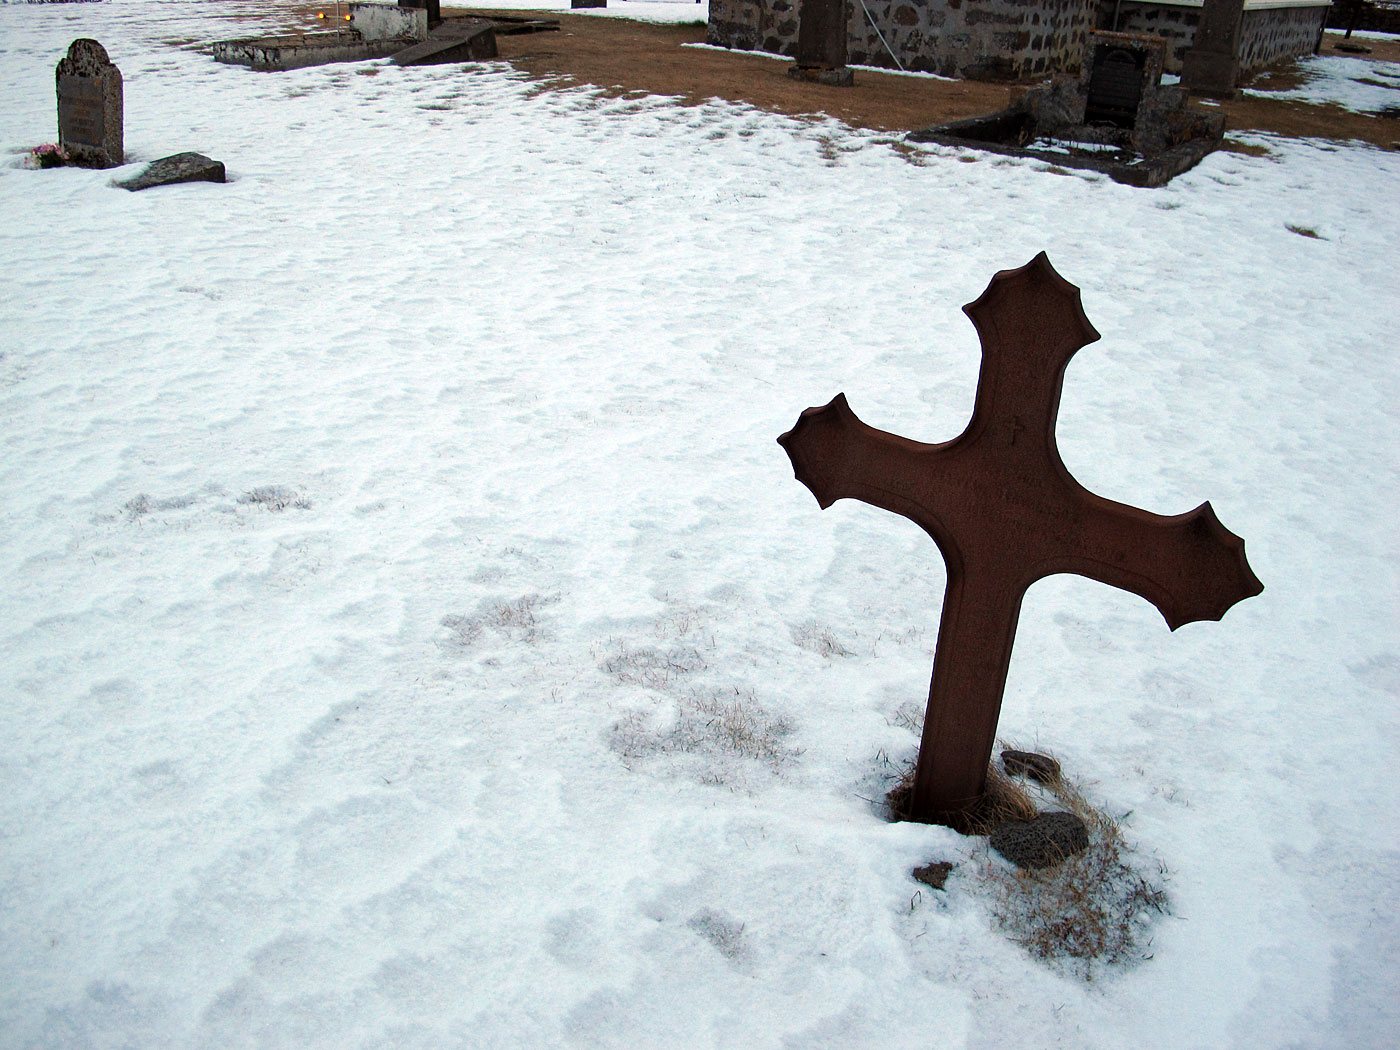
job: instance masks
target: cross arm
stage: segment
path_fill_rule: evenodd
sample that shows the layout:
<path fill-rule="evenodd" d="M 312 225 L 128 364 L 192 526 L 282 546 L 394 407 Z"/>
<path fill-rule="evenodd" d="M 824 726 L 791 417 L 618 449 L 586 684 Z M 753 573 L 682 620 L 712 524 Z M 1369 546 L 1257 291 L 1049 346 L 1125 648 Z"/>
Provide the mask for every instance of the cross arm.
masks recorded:
<path fill-rule="evenodd" d="M 934 520 L 917 499 L 929 454 L 937 452 L 944 445 L 917 442 L 873 428 L 858 419 L 841 392 L 826 406 L 807 408 L 792 429 L 778 438 L 792 462 L 795 478 L 808 487 L 824 510 L 841 498 L 853 498 L 912 519 L 937 539 Z"/>
<path fill-rule="evenodd" d="M 1219 520 L 1208 501 L 1187 514 L 1163 516 L 1120 504 L 1080 491 L 1084 516 L 1075 526 L 1079 542 L 1067 545 L 1060 556 L 1050 558 L 1037 575 L 1059 572 L 1076 573 L 1143 596 L 1160 611 L 1171 630 L 1195 621 L 1218 620 L 1236 603 L 1262 592 L 1263 586 L 1247 562 L 1243 539 L 1228 530 Z"/>

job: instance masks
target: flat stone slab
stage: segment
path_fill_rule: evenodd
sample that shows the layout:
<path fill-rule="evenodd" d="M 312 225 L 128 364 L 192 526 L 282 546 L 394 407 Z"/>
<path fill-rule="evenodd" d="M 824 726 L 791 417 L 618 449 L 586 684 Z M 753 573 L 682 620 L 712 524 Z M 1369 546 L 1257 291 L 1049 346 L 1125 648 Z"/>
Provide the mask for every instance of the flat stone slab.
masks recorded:
<path fill-rule="evenodd" d="M 153 161 L 135 178 L 115 183 L 118 187 L 133 191 L 137 191 L 159 186 L 198 181 L 221 183 L 226 181 L 225 165 L 196 152 L 186 152 Z"/>
<path fill-rule="evenodd" d="M 443 22 L 429 32 L 428 39 L 403 49 L 392 57 L 396 65 L 407 66 L 490 60 L 498 56 L 493 22 L 482 19 L 463 19 Z"/>
<path fill-rule="evenodd" d="M 257 38 L 248 38 L 217 42 L 212 45 L 212 56 L 218 62 L 247 66 L 256 71 L 280 71 L 338 62 L 371 60 L 388 57 L 403 49 L 405 42 L 400 40 L 366 40 L 354 30 L 332 31 Z"/>

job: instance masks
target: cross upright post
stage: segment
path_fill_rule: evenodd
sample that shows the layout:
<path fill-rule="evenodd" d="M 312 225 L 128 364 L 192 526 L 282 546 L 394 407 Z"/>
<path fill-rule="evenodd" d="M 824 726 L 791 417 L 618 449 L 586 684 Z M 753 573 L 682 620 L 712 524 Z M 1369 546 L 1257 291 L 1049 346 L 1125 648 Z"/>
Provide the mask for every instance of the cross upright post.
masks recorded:
<path fill-rule="evenodd" d="M 1243 541 L 1220 524 L 1208 502 L 1186 514 L 1163 517 L 1088 493 L 1067 471 L 1056 448 L 1055 428 L 1064 372 L 1075 351 L 1100 338 L 1083 312 L 1078 289 L 1058 275 L 1043 252 L 1025 266 L 996 274 L 982 296 L 964 308 L 979 333 L 983 358 L 973 413 L 965 432 L 949 442 L 926 444 L 877 430 L 859 421 L 841 393 L 826 406 L 804 410 L 794 428 L 778 438 L 792 461 L 796 478 L 812 491 L 823 510 L 842 497 L 856 499 L 909 518 L 931 535 L 946 560 L 947 582 L 923 733 L 908 818 L 960 826 L 983 795 L 1023 595 L 1033 582 L 1054 573 L 1076 573 L 1141 595 L 1157 607 L 1171 629 L 1199 620 L 1218 620 L 1235 603 L 1264 589 L 1246 562 Z"/>

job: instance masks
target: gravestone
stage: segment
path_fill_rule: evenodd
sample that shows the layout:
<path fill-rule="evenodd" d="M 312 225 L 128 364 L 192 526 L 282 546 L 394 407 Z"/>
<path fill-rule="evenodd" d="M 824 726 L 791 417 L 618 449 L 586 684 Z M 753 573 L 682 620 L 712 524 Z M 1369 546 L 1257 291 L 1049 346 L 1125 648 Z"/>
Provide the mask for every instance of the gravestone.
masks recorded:
<path fill-rule="evenodd" d="M 1147 55 L 1144 51 L 1122 47 L 1102 45 L 1094 49 L 1086 98 L 1085 124 L 1107 123 L 1120 128 L 1131 129 L 1136 122 L 1138 107 L 1143 97 L 1145 68 Z"/>
<path fill-rule="evenodd" d="M 982 296 L 964 308 L 982 339 L 982 362 L 971 420 L 961 437 L 931 445 L 873 429 L 856 418 L 842 393 L 825 407 L 804 410 L 794 428 L 778 439 L 792 461 L 796 478 L 812 491 L 822 509 L 847 497 L 908 517 L 932 536 L 946 560 L 947 583 L 923 734 L 907 818 L 963 828 L 972 823 L 983 795 L 1023 594 L 1037 580 L 1055 573 L 1076 573 L 1143 596 L 1160 610 L 1171 629 L 1199 620 L 1217 620 L 1235 603 L 1264 589 L 1246 562 L 1243 541 L 1220 524 L 1208 502 L 1186 514 L 1166 518 L 1088 493 L 1065 469 L 1055 443 L 1055 426 L 1064 371 L 1076 351 L 1099 338 L 1083 311 L 1078 288 L 1062 279 L 1043 252 L 1024 267 L 997 273 Z"/>
<path fill-rule="evenodd" d="M 429 28 L 436 26 L 441 20 L 440 0 L 399 0 L 399 6 L 426 10 Z"/>
<path fill-rule="evenodd" d="M 1232 99 L 1236 93 L 1236 83 L 1239 77 L 1239 38 L 1245 0 L 1204 0 L 1192 45 L 1184 54 L 1181 81 L 1182 87 L 1193 93 Z"/>
<path fill-rule="evenodd" d="M 193 152 L 186 152 L 155 160 L 134 178 L 114 183 L 119 187 L 135 192 L 155 187 L 200 181 L 224 184 L 226 180 L 226 172 L 224 164 L 201 154 Z"/>
<path fill-rule="evenodd" d="M 110 168 L 124 164 L 123 139 L 123 85 L 121 73 L 110 60 L 103 46 L 95 40 L 83 38 L 72 42 L 65 57 L 58 63 L 55 74 L 58 111 L 59 143 L 67 153 L 72 164 L 93 168 Z"/>
<path fill-rule="evenodd" d="M 848 0 L 801 0 L 800 5 L 796 62 L 788 70 L 788 75 L 795 79 L 812 81 L 832 86 L 853 86 L 853 73 L 846 65 L 848 44 Z"/>

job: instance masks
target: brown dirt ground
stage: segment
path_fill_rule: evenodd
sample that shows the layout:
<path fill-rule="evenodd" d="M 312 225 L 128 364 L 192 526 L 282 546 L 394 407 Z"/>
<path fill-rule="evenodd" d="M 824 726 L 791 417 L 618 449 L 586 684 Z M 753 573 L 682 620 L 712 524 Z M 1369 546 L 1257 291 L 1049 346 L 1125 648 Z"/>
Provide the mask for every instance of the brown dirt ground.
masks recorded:
<path fill-rule="evenodd" d="M 641 92 L 677 97 L 686 105 L 717 97 L 799 117 L 824 113 L 857 127 L 892 132 L 909 131 L 1001 109 L 1031 85 L 925 79 L 857 70 L 854 88 L 835 88 L 788 79 L 787 63 L 756 54 L 681 46 L 705 41 L 703 24 L 666 25 L 560 12 L 539 12 L 539 16 L 560 21 L 560 31 L 497 37 L 500 57 L 550 87 L 594 85 L 611 93 Z M 1227 122 L 1227 147 L 1257 154 L 1258 149 L 1230 143 L 1230 131 L 1257 130 L 1284 136 L 1363 141 L 1384 149 L 1400 149 L 1400 126 L 1394 118 L 1349 113 L 1339 107 L 1248 97 L 1222 103 Z M 1324 39 L 1322 54 L 1400 62 L 1400 38 L 1352 40 L 1373 50 L 1366 56 L 1347 56 L 1334 49 L 1343 36 L 1329 32 Z M 1295 66 L 1290 61 L 1256 76 L 1250 86 L 1281 90 L 1299 82 Z M 491 9 L 443 8 L 444 15 L 482 14 Z M 317 7 L 308 5 L 303 14 L 314 22 Z M 496 12 L 514 17 L 533 16 L 532 12 Z"/>

